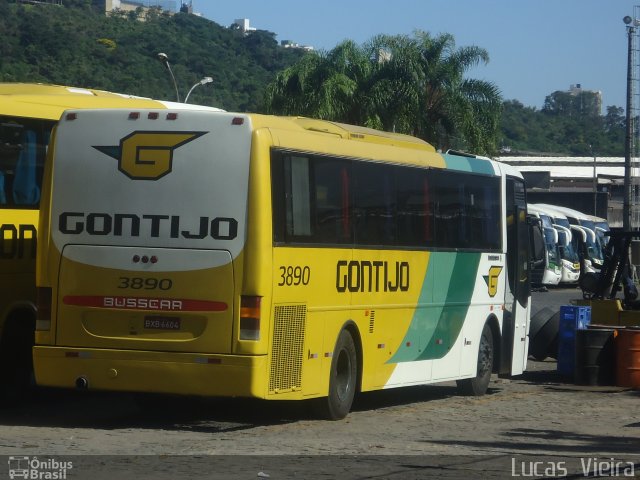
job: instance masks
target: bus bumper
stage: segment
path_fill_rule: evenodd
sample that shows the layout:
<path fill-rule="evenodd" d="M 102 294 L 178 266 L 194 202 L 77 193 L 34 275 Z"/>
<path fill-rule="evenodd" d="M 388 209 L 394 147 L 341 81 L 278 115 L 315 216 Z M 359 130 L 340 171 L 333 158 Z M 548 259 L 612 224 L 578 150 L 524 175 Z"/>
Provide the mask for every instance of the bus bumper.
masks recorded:
<path fill-rule="evenodd" d="M 145 351 L 88 349 L 65 347 L 36 346 L 33 351 L 36 383 L 41 386 L 69 388 L 85 388 L 98 390 L 165 393 L 170 394 L 208 396 L 234 396 L 266 398 L 267 356 L 212 355 L 188 353 L 172 353 Z"/>

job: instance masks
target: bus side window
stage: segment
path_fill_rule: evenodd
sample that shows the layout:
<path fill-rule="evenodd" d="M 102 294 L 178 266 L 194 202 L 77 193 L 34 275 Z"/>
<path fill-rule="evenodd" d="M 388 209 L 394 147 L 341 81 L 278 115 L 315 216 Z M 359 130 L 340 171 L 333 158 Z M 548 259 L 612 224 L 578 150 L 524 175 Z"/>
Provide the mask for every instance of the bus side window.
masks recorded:
<path fill-rule="evenodd" d="M 305 157 L 287 157 L 284 164 L 285 172 L 285 177 L 291 181 L 286 182 L 286 230 L 287 236 L 300 236 L 307 237 L 311 235 L 311 218 L 310 207 L 311 209 L 309 186 L 309 159 Z"/>
<path fill-rule="evenodd" d="M 360 162 L 355 164 L 353 169 L 355 181 L 354 191 L 355 243 L 361 245 L 396 245 L 397 233 L 397 215 L 396 211 L 397 195 L 393 168 L 386 165 Z"/>
<path fill-rule="evenodd" d="M 313 159 L 313 184 L 315 207 L 314 241 L 321 243 L 336 244 L 343 244 L 351 242 L 351 191 L 350 166 L 348 162 L 319 159 Z"/>
<path fill-rule="evenodd" d="M 26 130 L 23 134 L 22 148 L 16 165 L 13 186 L 13 200 L 16 205 L 37 205 L 40 197 L 40 190 L 37 183 L 36 172 L 37 174 L 37 144 L 36 133 L 31 130 Z"/>
<path fill-rule="evenodd" d="M 6 201 L 5 182 L 4 173 L 0 171 L 0 204 L 4 205 L 8 202 Z"/>
<path fill-rule="evenodd" d="M 433 228 L 434 217 L 431 193 L 430 177 L 425 169 L 412 168 L 410 169 L 397 169 L 396 174 L 397 196 L 397 217 L 398 245 L 427 248 L 433 245 Z"/>

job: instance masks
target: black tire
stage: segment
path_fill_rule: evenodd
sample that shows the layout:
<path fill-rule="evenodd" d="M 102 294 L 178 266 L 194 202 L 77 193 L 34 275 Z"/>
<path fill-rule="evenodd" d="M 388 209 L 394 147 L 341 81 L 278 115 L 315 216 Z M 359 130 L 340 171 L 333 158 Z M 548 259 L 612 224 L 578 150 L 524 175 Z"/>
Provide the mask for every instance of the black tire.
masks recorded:
<path fill-rule="evenodd" d="M 34 343 L 35 320 L 21 317 L 9 321 L 5 325 L 2 338 L 0 342 L 0 406 L 14 406 L 22 402 L 27 396 L 33 386 L 33 371 L 32 350 Z"/>
<path fill-rule="evenodd" d="M 529 352 L 537 361 L 542 361 L 549 357 L 557 358 L 557 341 L 554 342 L 557 336 L 559 327 L 559 312 L 557 312 L 550 317 L 539 331 L 533 336 L 530 335 L 530 345 Z"/>
<path fill-rule="evenodd" d="M 543 307 L 531 315 L 529 334 L 530 339 L 535 337 L 537 334 L 547 322 L 557 311 L 550 307 Z"/>
<path fill-rule="evenodd" d="M 333 354 L 330 375 L 328 396 L 316 399 L 314 405 L 316 414 L 322 418 L 330 420 L 339 420 L 345 418 L 349 412 L 351 408 L 357 387 L 358 371 L 357 355 L 356 348 L 352 335 L 346 330 L 342 330 L 337 340 Z"/>
<path fill-rule="evenodd" d="M 493 337 L 491 329 L 489 325 L 485 324 L 482 333 L 479 346 L 477 372 L 476 377 L 457 381 L 457 386 L 460 393 L 469 396 L 480 396 L 486 393 L 490 380 L 493 369 L 494 354 L 493 341 Z"/>

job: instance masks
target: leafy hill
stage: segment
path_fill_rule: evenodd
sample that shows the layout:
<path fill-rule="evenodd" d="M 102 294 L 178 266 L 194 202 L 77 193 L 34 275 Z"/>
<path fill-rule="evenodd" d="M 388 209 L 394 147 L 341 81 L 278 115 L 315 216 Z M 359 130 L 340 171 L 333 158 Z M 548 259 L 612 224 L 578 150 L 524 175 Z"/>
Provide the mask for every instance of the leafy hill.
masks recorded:
<path fill-rule="evenodd" d="M 159 51 L 167 54 L 182 97 L 186 95 L 190 87 L 205 76 L 213 77 L 214 83 L 194 89 L 189 101 L 239 111 L 256 111 L 260 104 L 264 88 L 275 76 L 277 72 L 295 62 L 302 52 L 279 47 L 272 33 L 260 30 L 247 36 L 203 18 L 186 14 L 171 15 L 155 12 L 144 21 L 138 20 L 135 12 L 108 17 L 91 9 L 88 1 L 63 2 L 68 6 L 15 4 L 0 0 L 0 82 L 40 82 L 89 87 L 175 101 L 175 90 L 168 71 L 157 58 Z"/>
<path fill-rule="evenodd" d="M 207 75 L 214 79 L 213 84 L 197 87 L 192 94 L 189 102 L 215 106 L 234 111 L 261 111 L 264 92 L 277 73 L 296 62 L 304 52 L 278 47 L 274 33 L 258 31 L 246 36 L 237 30 L 226 28 L 204 18 L 186 14 L 169 15 L 155 10 L 145 21 L 138 20 L 136 12 L 107 16 L 92 9 L 90 0 L 63 0 L 65 7 L 49 5 L 31 5 L 0 0 L 0 82 L 39 82 L 88 87 L 175 101 L 175 90 L 169 74 L 157 57 L 159 51 L 167 54 L 183 99 L 191 86 Z M 556 92 L 548 97 L 542 110 L 526 107 L 516 100 L 503 102 L 500 145 L 510 148 L 511 154 L 543 154 L 620 156 L 624 155 L 624 111 L 618 107 L 608 107 L 606 116 L 573 111 L 561 102 L 563 95 Z"/>
<path fill-rule="evenodd" d="M 511 155 L 620 156 L 624 155 L 625 124 L 624 109 L 610 105 L 605 116 L 575 112 L 560 112 L 548 107 L 541 110 L 525 106 L 516 100 L 503 102 L 501 126 L 501 143 L 503 147 L 509 147 Z"/>

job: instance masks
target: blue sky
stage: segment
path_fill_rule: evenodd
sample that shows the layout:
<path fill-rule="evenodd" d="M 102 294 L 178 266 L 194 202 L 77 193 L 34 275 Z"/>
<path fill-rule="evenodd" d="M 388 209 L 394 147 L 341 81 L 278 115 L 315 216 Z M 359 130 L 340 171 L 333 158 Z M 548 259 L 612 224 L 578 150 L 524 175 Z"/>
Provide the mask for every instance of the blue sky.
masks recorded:
<path fill-rule="evenodd" d="M 379 33 L 394 34 L 411 34 L 416 28 L 433 33 L 451 33 L 455 38 L 457 46 L 475 45 L 487 49 L 491 62 L 470 72 L 469 77 L 491 81 L 499 87 L 504 99 L 517 99 L 526 105 L 541 108 L 546 96 L 556 90 L 567 90 L 571 84 L 581 84 L 583 88 L 602 91 L 604 106 L 613 105 L 624 107 L 626 95 L 627 35 L 622 19 L 626 15 L 634 16 L 634 8 L 640 1 L 622 0 L 349 0 L 317 2 L 297 0 L 193 0 L 194 11 L 224 26 L 229 26 L 236 18 L 248 18 L 252 27 L 274 32 L 278 41 L 287 40 L 321 49 L 329 50 L 342 40 L 349 39 L 362 43 Z"/>

